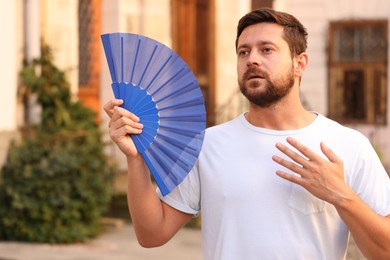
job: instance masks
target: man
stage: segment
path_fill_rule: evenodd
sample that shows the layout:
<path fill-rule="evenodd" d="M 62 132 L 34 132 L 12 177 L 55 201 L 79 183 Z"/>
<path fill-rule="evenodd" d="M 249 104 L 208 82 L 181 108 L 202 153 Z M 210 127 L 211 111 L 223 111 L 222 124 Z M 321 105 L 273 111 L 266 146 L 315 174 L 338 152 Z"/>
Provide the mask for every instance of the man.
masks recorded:
<path fill-rule="evenodd" d="M 208 129 L 198 161 L 184 181 L 173 191 L 165 197 L 155 190 L 151 182 L 147 166 L 128 135 L 142 133 L 142 126 L 135 115 L 117 106 L 122 105 L 122 100 L 112 100 L 105 105 L 105 110 L 110 117 L 110 136 L 127 157 L 128 165 L 128 204 L 139 243 L 146 247 L 160 246 L 165 243 L 187 222 L 202 211 L 203 259 L 345 259 L 349 230 L 363 254 L 370 259 L 390 259 L 390 182 L 388 176 L 368 140 L 358 132 L 344 127 L 317 113 L 305 110 L 299 98 L 299 84 L 308 62 L 306 51 L 306 30 L 297 19 L 288 14 L 267 9 L 260 9 L 243 16 L 238 25 L 236 44 L 238 81 L 241 91 L 250 102 L 249 110 L 232 121 Z"/>

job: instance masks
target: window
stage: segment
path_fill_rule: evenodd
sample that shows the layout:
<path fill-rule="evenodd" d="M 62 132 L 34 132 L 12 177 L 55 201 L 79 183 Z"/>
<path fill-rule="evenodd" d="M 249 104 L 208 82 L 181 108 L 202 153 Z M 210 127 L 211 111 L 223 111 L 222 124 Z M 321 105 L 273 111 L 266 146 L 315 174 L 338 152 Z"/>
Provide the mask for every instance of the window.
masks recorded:
<path fill-rule="evenodd" d="M 329 86 L 329 95 L 328 99 L 329 109 L 329 117 L 344 123 L 375 124 L 386 125 L 387 97 L 387 39 L 388 23 L 384 20 L 369 21 L 357 21 L 335 22 L 330 23 L 329 32 L 329 54 L 328 58 L 329 64 L 329 78 L 328 82 Z"/>

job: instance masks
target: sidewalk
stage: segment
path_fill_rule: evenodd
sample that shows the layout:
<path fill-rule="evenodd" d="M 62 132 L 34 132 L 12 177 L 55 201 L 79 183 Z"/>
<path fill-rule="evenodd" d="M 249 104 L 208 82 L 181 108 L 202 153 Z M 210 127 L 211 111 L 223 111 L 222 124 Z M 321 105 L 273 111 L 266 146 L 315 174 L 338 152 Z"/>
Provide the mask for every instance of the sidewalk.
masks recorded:
<path fill-rule="evenodd" d="M 0 241 L 0 260 L 105 260 L 109 259 L 116 260 L 149 260 L 153 259 L 166 260 L 201 260 L 201 235 L 200 230 L 183 228 L 172 240 L 162 247 L 150 249 L 145 249 L 139 246 L 136 240 L 132 226 L 127 224 L 119 227 L 111 227 L 107 232 L 96 239 L 84 244 L 62 245 L 55 245 L 41 244 Z M 352 240 L 348 253 L 347 260 L 363 260 L 365 259 L 361 254 Z"/>
<path fill-rule="evenodd" d="M 116 260 L 149 260 L 153 259 L 166 260 L 201 260 L 201 235 L 199 230 L 189 229 L 182 229 L 172 240 L 162 247 L 150 249 L 145 249 L 139 246 L 136 240 L 134 232 L 131 225 L 125 225 L 121 227 L 113 227 L 108 231 L 96 239 L 84 244 L 62 245 L 54 245 L 0 241 L 0 260 L 105 260 L 109 259 Z"/>

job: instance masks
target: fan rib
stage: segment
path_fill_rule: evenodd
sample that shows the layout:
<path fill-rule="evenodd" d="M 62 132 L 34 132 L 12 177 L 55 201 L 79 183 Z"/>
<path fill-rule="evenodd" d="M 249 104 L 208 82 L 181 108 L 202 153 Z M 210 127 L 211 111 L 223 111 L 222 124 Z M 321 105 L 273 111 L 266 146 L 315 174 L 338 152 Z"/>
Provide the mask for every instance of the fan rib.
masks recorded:
<path fill-rule="evenodd" d="M 146 148 L 143 144 L 139 138 L 139 136 L 133 135 L 131 135 L 131 137 L 136 147 L 138 152 L 143 153 L 146 149 Z"/>
<path fill-rule="evenodd" d="M 165 62 L 162 65 L 156 73 L 155 75 L 149 83 L 145 88 L 146 89 L 147 89 L 151 86 L 154 81 L 159 75 L 164 68 L 166 66 L 173 56 L 174 55 L 169 55 Z"/>
<path fill-rule="evenodd" d="M 176 122 L 176 121 L 183 122 L 203 122 L 205 119 L 205 115 L 196 115 L 192 116 L 190 115 L 186 115 L 184 116 L 171 116 L 167 117 L 163 116 L 160 116 L 160 120 Z"/>
<path fill-rule="evenodd" d="M 148 94 L 147 94 L 140 98 L 134 103 L 133 108 L 134 114 L 137 110 L 138 111 L 145 107 L 148 107 L 150 103 L 153 103 L 154 107 L 155 105 L 155 104 L 151 98 Z M 145 101 L 146 99 L 146 102 L 142 102 Z"/>
<path fill-rule="evenodd" d="M 151 55 L 145 67 L 140 79 L 138 84 L 136 85 L 142 86 L 142 82 L 147 70 L 148 70 L 149 65 L 150 65 L 153 58 L 155 54 L 157 49 L 157 45 L 155 45 Z"/>
<path fill-rule="evenodd" d="M 184 164 L 186 163 L 180 160 L 180 156 L 174 156 L 169 150 L 165 149 L 162 145 L 155 143 L 155 145 L 156 149 L 150 150 L 151 153 L 156 153 L 157 151 L 156 152 L 157 148 L 160 152 L 160 156 L 159 157 L 157 153 L 155 157 L 155 158 L 159 163 L 162 168 L 163 168 L 166 175 L 173 183 L 177 183 L 178 179 L 176 175 L 172 174 L 172 169 L 175 165 L 175 163 L 180 163 L 182 167 L 178 167 L 179 169 L 184 170 L 188 168 L 188 165 Z"/>
<path fill-rule="evenodd" d="M 171 127 L 160 125 L 160 129 L 162 130 L 166 130 L 168 132 L 173 132 L 177 134 L 179 134 L 185 136 L 191 137 L 198 133 L 197 129 L 188 129 L 184 127 Z"/>
<path fill-rule="evenodd" d="M 187 147 L 191 152 L 190 153 L 194 156 L 198 155 L 197 154 L 196 151 L 196 147 L 194 147 L 190 146 L 189 142 L 179 141 L 178 139 L 174 139 L 165 135 L 161 133 L 159 134 L 159 138 L 160 138 L 171 145 L 180 149 L 183 147 Z M 198 138 L 195 135 L 190 141 L 191 141 Z"/>
<path fill-rule="evenodd" d="M 194 99 L 190 100 L 182 100 L 182 102 L 173 104 L 172 105 L 161 108 L 160 107 L 160 111 L 161 111 L 169 110 L 176 109 L 174 110 L 184 108 L 194 107 L 198 105 L 202 104 L 202 100 L 198 97 L 194 97 Z"/>
<path fill-rule="evenodd" d="M 187 89 L 191 89 L 192 85 L 193 87 L 193 82 L 191 82 L 189 83 L 183 87 L 178 91 L 174 93 L 171 95 L 167 95 L 164 97 L 159 98 L 161 99 L 156 100 L 157 103 L 159 103 L 171 98 L 175 98 L 185 94 L 188 93 L 187 90 Z"/>
<path fill-rule="evenodd" d="M 138 135 L 139 139 L 143 141 L 142 143 L 145 143 L 145 147 L 149 147 L 152 142 L 155 138 L 156 135 L 154 134 L 147 133 L 150 131 L 144 131 L 146 132 L 142 135 Z"/>
<path fill-rule="evenodd" d="M 137 64 L 138 55 L 140 47 L 141 40 L 139 38 L 138 40 L 136 50 L 135 56 L 133 62 L 133 67 L 131 75 L 130 80 L 129 82 L 133 82 L 133 78 Z"/>
<path fill-rule="evenodd" d="M 166 183 L 164 179 L 158 174 L 160 169 L 160 168 L 158 164 L 154 163 L 155 161 L 152 156 L 154 156 L 146 152 L 142 153 L 143 156 L 156 182 L 157 183 L 160 190 L 163 195 L 164 196 L 170 192 L 175 186 L 175 184 L 173 183 Z M 158 170 L 157 168 L 158 166 Z"/>
<path fill-rule="evenodd" d="M 158 114 L 158 109 L 155 107 L 151 107 L 153 108 L 148 108 L 141 111 L 137 110 L 134 111 L 134 114 L 138 115 L 139 117 L 143 117 L 143 115 L 151 115 Z M 142 121 L 142 118 L 141 119 Z"/>
<path fill-rule="evenodd" d="M 120 48 L 121 56 L 120 54 L 121 60 L 121 82 L 124 82 L 124 78 L 123 78 L 125 73 L 124 72 L 124 54 L 123 56 L 124 51 L 123 50 L 124 46 L 123 41 L 123 37 L 121 37 L 120 40 Z"/>
<path fill-rule="evenodd" d="M 153 96 L 155 95 L 163 88 L 171 81 L 181 73 L 184 68 L 184 67 L 182 68 L 175 73 L 175 74 L 159 87 L 152 93 L 150 94 Z"/>

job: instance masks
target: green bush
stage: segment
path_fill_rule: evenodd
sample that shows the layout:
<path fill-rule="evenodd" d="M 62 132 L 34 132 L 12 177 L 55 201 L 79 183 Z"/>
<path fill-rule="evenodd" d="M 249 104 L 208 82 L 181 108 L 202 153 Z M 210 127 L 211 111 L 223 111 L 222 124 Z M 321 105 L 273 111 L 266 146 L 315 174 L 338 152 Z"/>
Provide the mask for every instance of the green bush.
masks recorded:
<path fill-rule="evenodd" d="M 42 108 L 41 121 L 39 125 L 31 126 L 23 131 L 21 141 L 14 141 L 9 147 L 7 159 L 1 171 L 0 180 L 0 239 L 44 242 L 53 243 L 67 243 L 83 241 L 97 235 L 101 229 L 100 217 L 106 209 L 110 200 L 112 187 L 111 178 L 111 168 L 103 151 L 104 147 L 99 129 L 94 119 L 94 113 L 77 102 L 72 101 L 68 84 L 63 73 L 52 64 L 50 50 L 45 46 L 42 50 L 42 57 L 31 64 L 26 64 L 21 74 L 21 78 L 30 93 L 35 93 Z"/>

